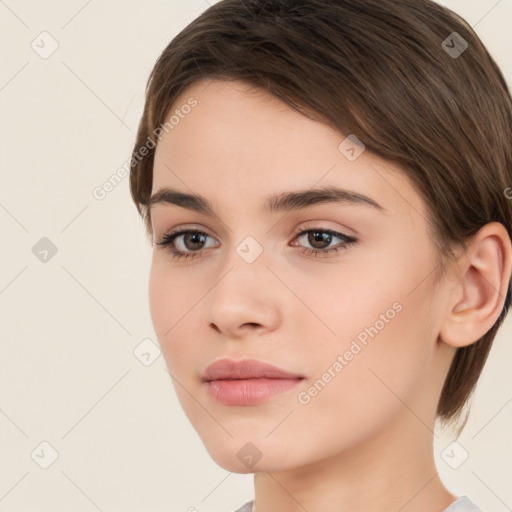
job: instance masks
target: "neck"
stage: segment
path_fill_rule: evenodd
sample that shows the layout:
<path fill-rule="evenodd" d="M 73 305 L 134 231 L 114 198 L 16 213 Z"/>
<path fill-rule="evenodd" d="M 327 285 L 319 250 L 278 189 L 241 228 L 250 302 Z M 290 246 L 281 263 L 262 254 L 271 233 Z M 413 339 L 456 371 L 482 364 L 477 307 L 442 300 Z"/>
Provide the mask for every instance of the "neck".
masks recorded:
<path fill-rule="evenodd" d="M 377 438 L 365 441 L 364 445 L 356 447 L 330 457 L 321 459 L 302 467 L 256 473 L 254 478 L 255 490 L 255 512 L 318 512 L 340 512 L 351 511 L 380 512 L 392 510 L 403 512 L 443 512 L 456 498 L 446 490 L 440 479 L 435 464 L 432 447 L 433 433 L 428 427 L 409 414 L 406 420 L 408 429 L 394 423 Z"/>

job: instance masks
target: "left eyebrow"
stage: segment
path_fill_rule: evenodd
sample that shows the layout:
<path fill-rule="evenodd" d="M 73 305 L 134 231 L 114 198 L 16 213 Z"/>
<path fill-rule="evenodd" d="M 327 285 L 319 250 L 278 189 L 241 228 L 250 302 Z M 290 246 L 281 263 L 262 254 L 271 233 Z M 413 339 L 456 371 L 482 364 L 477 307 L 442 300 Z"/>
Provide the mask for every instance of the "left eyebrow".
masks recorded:
<path fill-rule="evenodd" d="M 363 205 L 370 206 L 380 210 L 384 210 L 384 208 L 372 198 L 356 192 L 331 186 L 323 188 L 284 193 L 267 197 L 264 209 L 270 212 L 288 211 L 302 209 L 318 204 L 325 203 L 339 203 Z"/>
<path fill-rule="evenodd" d="M 322 203 L 340 203 L 370 206 L 379 210 L 386 210 L 373 199 L 360 193 L 336 187 L 331 186 L 322 188 L 296 191 L 289 192 L 267 196 L 263 206 L 263 210 L 270 213 L 303 209 Z M 148 204 L 149 209 L 156 204 L 173 204 L 189 210 L 212 216 L 215 216 L 214 209 L 207 199 L 200 195 L 185 193 L 169 187 L 163 187 L 150 197 Z"/>

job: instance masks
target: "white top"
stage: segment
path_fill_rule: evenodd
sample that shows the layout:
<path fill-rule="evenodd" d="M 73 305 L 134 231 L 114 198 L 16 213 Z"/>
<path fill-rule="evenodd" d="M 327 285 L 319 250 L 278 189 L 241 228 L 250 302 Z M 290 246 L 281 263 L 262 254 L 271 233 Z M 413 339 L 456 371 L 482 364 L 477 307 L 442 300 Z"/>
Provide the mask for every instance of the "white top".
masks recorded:
<path fill-rule="evenodd" d="M 464 495 L 457 498 L 449 507 L 444 510 L 444 512 L 482 512 L 480 508 L 475 505 L 467 496 Z M 234 512 L 252 512 L 252 507 L 254 500 L 248 502 Z"/>

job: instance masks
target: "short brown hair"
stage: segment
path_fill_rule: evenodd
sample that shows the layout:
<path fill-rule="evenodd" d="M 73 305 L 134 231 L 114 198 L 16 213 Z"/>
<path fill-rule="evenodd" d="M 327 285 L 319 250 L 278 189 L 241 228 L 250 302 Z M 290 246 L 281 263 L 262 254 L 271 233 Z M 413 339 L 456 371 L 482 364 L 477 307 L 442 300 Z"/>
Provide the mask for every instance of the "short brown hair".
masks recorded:
<path fill-rule="evenodd" d="M 427 205 L 432 232 L 440 255 L 449 259 L 453 245 L 461 246 L 483 226 L 493 221 L 503 224 L 512 239 L 512 201 L 504 194 L 512 184 L 512 100 L 501 71 L 471 27 L 453 12 L 429 0 L 223 0 L 209 8 L 177 35 L 159 57 L 148 79 L 144 112 L 139 127 L 133 154 L 137 155 L 159 125 L 163 124 L 175 99 L 191 84 L 205 78 L 242 81 L 255 88 L 265 90 L 307 116 L 327 123 L 343 134 L 354 134 L 376 155 L 401 165 Z M 495 325 L 474 344 L 457 349 L 440 397 L 437 414 L 445 423 L 458 418 L 464 405 L 472 393 L 488 355 L 493 340 L 510 307 L 510 282 L 505 305 Z M 151 234 L 151 220 L 147 205 L 151 193 L 154 148 L 142 159 L 133 160 L 130 183 L 132 197 L 145 222 L 147 233 Z"/>

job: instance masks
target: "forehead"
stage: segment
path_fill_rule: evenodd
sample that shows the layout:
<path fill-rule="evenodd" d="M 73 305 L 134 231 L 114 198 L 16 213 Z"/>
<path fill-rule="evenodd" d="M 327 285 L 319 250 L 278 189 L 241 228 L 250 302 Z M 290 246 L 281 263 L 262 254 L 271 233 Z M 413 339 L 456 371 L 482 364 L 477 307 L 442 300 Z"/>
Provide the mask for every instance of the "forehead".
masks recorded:
<path fill-rule="evenodd" d="M 164 131 L 156 149 L 153 173 L 153 193 L 164 187 L 172 187 L 187 193 L 196 193 L 220 203 L 238 203 L 248 207 L 269 194 L 320 186 L 336 186 L 374 197 L 383 207 L 400 213 L 413 209 L 425 215 L 423 201 L 411 184 L 402 169 L 373 155 L 366 150 L 354 159 L 362 148 L 351 143 L 353 139 L 325 124 L 308 118 L 267 92 L 252 88 L 241 82 L 203 80 L 190 86 L 177 98 L 166 116 L 166 121 L 172 118 L 171 129 Z M 356 149 L 347 156 L 343 153 L 351 144 Z"/>

